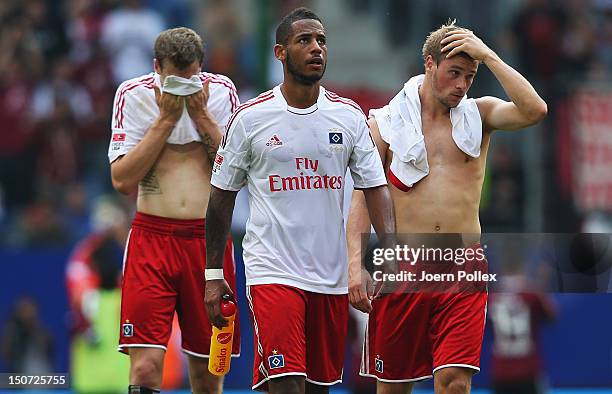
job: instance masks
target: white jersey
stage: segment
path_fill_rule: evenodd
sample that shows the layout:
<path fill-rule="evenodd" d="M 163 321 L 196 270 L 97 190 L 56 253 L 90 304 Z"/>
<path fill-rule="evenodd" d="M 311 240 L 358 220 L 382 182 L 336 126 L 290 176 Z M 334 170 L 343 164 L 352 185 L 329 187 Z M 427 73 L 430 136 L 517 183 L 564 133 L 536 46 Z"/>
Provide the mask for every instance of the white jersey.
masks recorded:
<path fill-rule="evenodd" d="M 126 154 L 140 142 L 159 114 L 159 109 L 155 98 L 154 85 L 161 89 L 159 74 L 151 73 L 146 75 L 123 82 L 117 89 L 114 101 L 111 127 L 112 135 L 108 152 L 108 156 L 111 163 L 119 157 Z M 201 72 L 200 77 L 202 81 L 209 80 L 209 97 L 207 105 L 208 109 L 218 124 L 221 130 L 225 130 L 226 125 L 232 113 L 239 104 L 238 98 L 233 82 L 223 75 Z M 185 107 L 167 142 L 173 144 L 185 144 L 195 141 L 201 141 L 201 137 L 197 130 Z"/>
<path fill-rule="evenodd" d="M 385 175 L 377 149 L 370 135 L 365 116 L 354 102 L 320 88 L 317 102 L 311 107 L 304 109 L 289 107 L 278 87 L 244 104 L 233 114 L 215 160 L 211 184 L 221 189 L 235 191 L 248 183 L 250 212 L 243 244 L 247 285 L 268 284 L 285 284 L 309 291 L 330 294 L 344 294 L 348 292 L 347 277 L 347 255 L 343 214 L 343 198 L 346 169 L 350 169 L 356 188 L 369 188 L 386 185 Z"/>

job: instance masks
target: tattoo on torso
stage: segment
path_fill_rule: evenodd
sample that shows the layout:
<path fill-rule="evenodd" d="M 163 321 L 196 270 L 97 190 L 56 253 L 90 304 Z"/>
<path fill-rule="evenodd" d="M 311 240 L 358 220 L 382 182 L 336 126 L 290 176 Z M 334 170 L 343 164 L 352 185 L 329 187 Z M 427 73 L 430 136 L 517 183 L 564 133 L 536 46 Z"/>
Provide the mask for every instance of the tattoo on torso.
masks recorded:
<path fill-rule="evenodd" d="M 162 191 L 159 182 L 155 173 L 154 168 L 151 169 L 144 178 L 140 181 L 139 186 L 139 195 L 157 195 L 162 194 Z"/>

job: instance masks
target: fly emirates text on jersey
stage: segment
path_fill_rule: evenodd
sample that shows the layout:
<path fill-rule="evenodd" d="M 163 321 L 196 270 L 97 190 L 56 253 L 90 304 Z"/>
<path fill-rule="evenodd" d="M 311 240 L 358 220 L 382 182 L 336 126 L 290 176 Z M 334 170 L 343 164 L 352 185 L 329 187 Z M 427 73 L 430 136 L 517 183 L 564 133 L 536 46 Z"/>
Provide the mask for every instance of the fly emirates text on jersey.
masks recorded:
<path fill-rule="evenodd" d="M 319 159 L 312 159 L 300 157 L 295 158 L 296 167 L 300 175 L 284 177 L 277 174 L 273 174 L 269 175 L 270 192 L 276 192 L 296 190 L 329 189 L 341 189 L 343 180 L 341 175 L 307 175 L 303 171 L 311 171 L 316 173 L 319 163 Z"/>

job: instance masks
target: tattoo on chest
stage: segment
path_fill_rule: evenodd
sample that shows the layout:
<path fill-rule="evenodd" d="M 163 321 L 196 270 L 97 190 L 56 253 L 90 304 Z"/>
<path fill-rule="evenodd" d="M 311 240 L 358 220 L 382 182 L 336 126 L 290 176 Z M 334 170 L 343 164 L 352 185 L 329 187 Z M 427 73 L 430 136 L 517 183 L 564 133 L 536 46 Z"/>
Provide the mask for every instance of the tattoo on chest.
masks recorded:
<path fill-rule="evenodd" d="M 162 194 L 162 191 L 158 181 L 157 177 L 153 168 L 152 168 L 143 179 L 139 182 L 139 195 L 157 195 Z"/>

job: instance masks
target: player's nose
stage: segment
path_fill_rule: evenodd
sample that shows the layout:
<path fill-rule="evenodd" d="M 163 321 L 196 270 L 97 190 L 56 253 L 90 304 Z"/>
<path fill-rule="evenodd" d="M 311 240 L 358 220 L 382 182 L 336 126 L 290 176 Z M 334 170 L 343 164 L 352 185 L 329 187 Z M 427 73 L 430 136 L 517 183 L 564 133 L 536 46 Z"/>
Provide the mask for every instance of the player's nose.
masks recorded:
<path fill-rule="evenodd" d="M 468 84 L 466 80 L 461 79 L 457 82 L 456 87 L 456 89 L 461 90 L 459 91 L 464 92 L 467 90 Z"/>
<path fill-rule="evenodd" d="M 323 51 L 321 46 L 317 40 L 313 40 L 313 42 L 311 46 L 311 52 L 319 54 Z"/>

